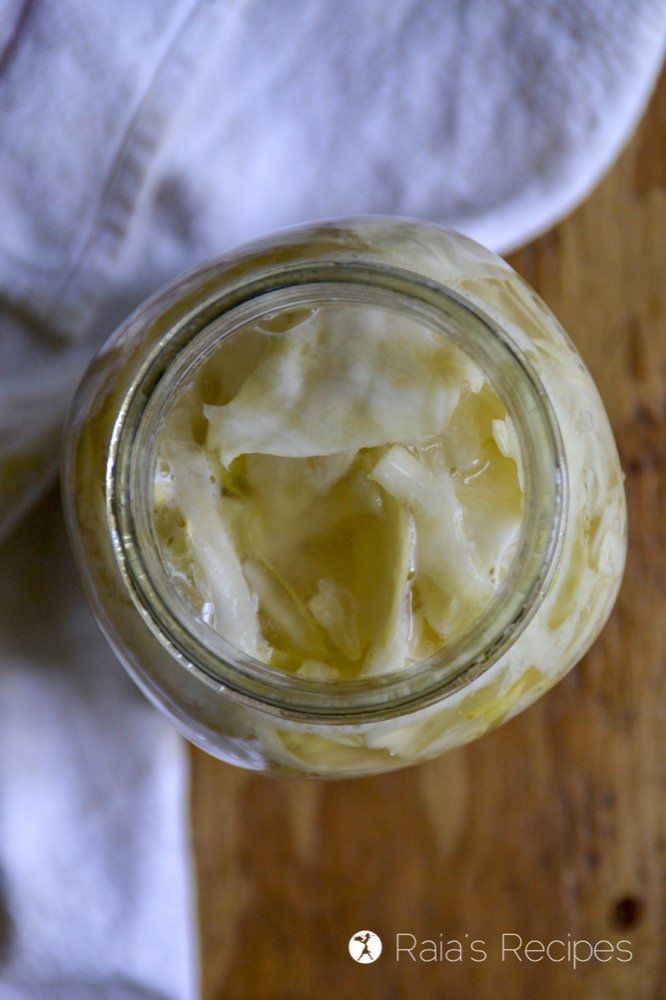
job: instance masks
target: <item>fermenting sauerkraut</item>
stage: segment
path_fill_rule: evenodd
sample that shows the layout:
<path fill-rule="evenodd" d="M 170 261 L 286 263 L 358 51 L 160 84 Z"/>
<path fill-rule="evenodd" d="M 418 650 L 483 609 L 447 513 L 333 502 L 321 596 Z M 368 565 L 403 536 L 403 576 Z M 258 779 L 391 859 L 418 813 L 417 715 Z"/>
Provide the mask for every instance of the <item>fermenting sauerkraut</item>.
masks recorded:
<path fill-rule="evenodd" d="M 395 312 L 374 307 L 338 304 L 271 318 L 241 330 L 220 345 L 182 391 L 166 419 L 159 444 L 155 488 L 156 526 L 170 574 L 203 619 L 241 650 L 282 669 L 317 678 L 353 677 L 397 670 L 432 655 L 459 636 L 477 618 L 497 590 L 514 553 L 520 528 L 522 497 L 517 453 L 506 446 L 515 435 L 507 411 L 480 369 L 439 334 Z"/>
<path fill-rule="evenodd" d="M 526 707 L 560 679 L 588 649 L 610 612 L 621 579 L 626 543 L 623 479 L 604 407 L 581 359 L 551 313 L 507 264 L 472 241 L 423 223 L 370 217 L 306 226 L 248 245 L 167 288 L 123 326 L 90 368 L 71 418 L 63 479 L 75 548 L 98 618 L 131 674 L 187 735 L 210 752 L 244 766 L 338 776 L 378 772 L 414 763 L 478 737 Z"/>

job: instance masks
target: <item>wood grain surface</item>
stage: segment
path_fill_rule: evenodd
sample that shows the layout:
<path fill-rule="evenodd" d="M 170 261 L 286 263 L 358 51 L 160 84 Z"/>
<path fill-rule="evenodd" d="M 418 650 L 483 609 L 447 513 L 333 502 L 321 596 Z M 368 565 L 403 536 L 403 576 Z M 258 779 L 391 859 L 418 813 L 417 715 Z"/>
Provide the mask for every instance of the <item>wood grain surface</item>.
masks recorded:
<path fill-rule="evenodd" d="M 666 291 L 666 86 L 663 81 L 637 133 L 607 177 L 583 205 L 555 229 L 511 257 L 511 263 L 535 287 L 572 335 L 598 384 L 616 433 L 626 477 L 630 522 L 629 560 L 619 602 L 605 631 L 580 666 L 535 706 L 487 738 L 435 761 L 389 776 L 336 783 L 272 780 L 242 772 L 192 750 L 192 823 L 198 878 L 204 1000 L 325 1000 L 344 997 L 545 1000 L 643 1000 L 664 997 L 664 678 L 666 663 Z M 630 940 L 632 961 L 592 960 L 573 970 L 569 962 L 500 960 L 500 935 L 515 932 L 527 939 Z M 432 939 L 484 939 L 489 957 L 483 961 L 416 963 L 394 958 L 396 932 Z M 350 933 L 369 927 L 384 937 L 385 953 L 374 965 L 356 965 L 346 953 Z"/>

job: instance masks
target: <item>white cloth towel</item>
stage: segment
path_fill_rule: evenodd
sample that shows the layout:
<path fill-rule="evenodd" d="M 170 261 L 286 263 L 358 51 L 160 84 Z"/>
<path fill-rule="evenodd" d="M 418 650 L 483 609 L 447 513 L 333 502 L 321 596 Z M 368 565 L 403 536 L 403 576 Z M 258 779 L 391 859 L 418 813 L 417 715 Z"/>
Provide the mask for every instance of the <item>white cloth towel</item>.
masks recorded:
<path fill-rule="evenodd" d="M 461 230 L 504 252 L 548 227 L 585 195 L 618 152 L 643 108 L 662 61 L 666 13 L 662 0 L 207 0 L 0 0 L 0 521 L 8 532 L 54 474 L 59 423 L 87 357 L 129 309 L 174 273 L 249 236 L 311 218 L 373 211 L 421 216 Z M 96 632 L 74 581 L 56 505 L 51 497 L 10 537 L 0 555 L 0 996 L 9 998 L 188 998 L 196 993 L 184 758 L 175 734 L 135 692 Z"/>
<path fill-rule="evenodd" d="M 59 499 L 55 491 L 25 520 L 0 550 L 0 656 L 2 665 L 0 728 L 0 992 L 2 1000 L 131 1000 L 194 996 L 194 915 L 188 862 L 186 761 L 179 738 L 139 693 L 103 642 L 82 597 L 61 521 Z"/>

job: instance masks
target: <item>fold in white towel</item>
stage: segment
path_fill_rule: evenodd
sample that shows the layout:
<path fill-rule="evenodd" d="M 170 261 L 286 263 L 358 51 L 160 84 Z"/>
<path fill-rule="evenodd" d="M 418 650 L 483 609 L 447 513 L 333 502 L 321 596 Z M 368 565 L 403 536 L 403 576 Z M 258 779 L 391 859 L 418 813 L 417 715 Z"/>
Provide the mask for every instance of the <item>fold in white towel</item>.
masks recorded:
<path fill-rule="evenodd" d="M 3 0 L 0 31 L 0 527 L 11 528 L 55 472 L 58 426 L 87 356 L 131 307 L 175 272 L 254 234 L 311 218 L 370 211 L 421 216 L 462 230 L 503 252 L 548 227 L 583 196 L 613 159 L 643 108 L 663 56 L 666 14 L 662 0 L 376 0 L 79 0 Z M 52 500 L 11 537 L 0 557 L 0 995 L 10 997 L 188 997 L 194 990 L 182 756 L 171 732 L 132 690 L 94 629 L 74 583 Z"/>

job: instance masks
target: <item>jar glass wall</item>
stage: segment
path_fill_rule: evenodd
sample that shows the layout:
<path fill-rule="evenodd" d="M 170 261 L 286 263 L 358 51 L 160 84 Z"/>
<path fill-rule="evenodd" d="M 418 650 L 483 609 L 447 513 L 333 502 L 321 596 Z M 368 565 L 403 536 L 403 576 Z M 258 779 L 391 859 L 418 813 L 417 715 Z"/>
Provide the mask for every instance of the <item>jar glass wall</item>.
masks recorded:
<path fill-rule="evenodd" d="M 91 365 L 72 408 L 64 449 L 63 480 L 69 528 L 88 594 L 103 631 L 136 681 L 192 741 L 225 760 L 256 769 L 285 769 L 331 777 L 380 772 L 414 763 L 476 738 L 527 706 L 560 679 L 586 651 L 608 616 L 619 585 L 627 542 L 622 477 L 610 428 L 596 389 L 572 344 L 540 300 L 501 259 L 465 238 L 423 223 L 383 218 L 365 218 L 299 227 L 248 245 L 182 278 L 152 298 L 113 337 Z M 234 366 L 234 345 L 244 332 L 276 317 L 306 315 L 323 308 L 339 319 L 360 308 L 414 323 L 474 362 L 509 415 L 514 440 L 499 442 L 516 459 L 523 498 L 520 530 L 505 577 L 469 625 L 428 656 L 398 662 L 389 670 L 349 677 L 319 677 L 281 669 L 237 645 L 215 629 L 170 574 L 155 515 L 155 480 L 159 447 L 175 403 L 219 345 L 229 345 L 229 365 Z M 368 587 L 383 569 L 369 570 Z"/>

